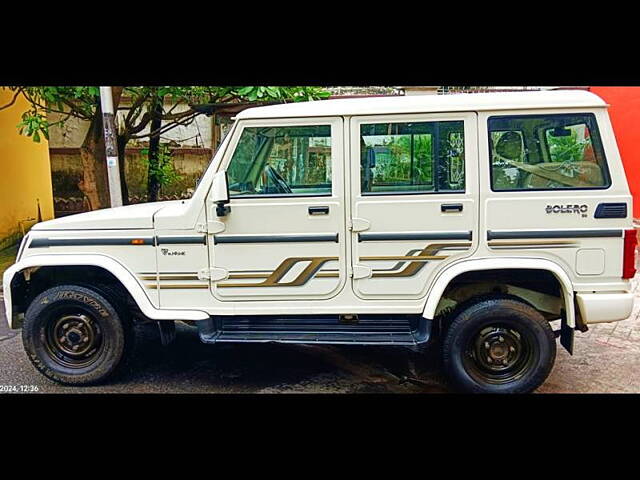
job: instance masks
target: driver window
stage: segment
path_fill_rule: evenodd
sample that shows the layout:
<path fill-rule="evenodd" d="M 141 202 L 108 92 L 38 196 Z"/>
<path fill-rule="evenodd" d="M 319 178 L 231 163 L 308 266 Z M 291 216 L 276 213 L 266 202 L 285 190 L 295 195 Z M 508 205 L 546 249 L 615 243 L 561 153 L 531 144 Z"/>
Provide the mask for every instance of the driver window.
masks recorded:
<path fill-rule="evenodd" d="M 321 125 L 319 126 L 273 127 L 250 127 L 244 129 L 227 170 L 230 196 L 235 197 L 262 195 L 331 195 L 331 125 Z"/>

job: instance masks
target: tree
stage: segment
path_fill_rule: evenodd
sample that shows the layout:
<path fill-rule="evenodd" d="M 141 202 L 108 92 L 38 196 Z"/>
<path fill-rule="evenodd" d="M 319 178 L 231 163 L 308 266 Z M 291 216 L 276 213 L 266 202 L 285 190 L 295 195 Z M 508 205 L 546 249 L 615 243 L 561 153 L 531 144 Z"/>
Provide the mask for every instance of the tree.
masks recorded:
<path fill-rule="evenodd" d="M 36 142 L 40 142 L 41 137 L 49 138 L 49 128 L 64 123 L 71 118 L 75 118 L 90 122 L 89 128 L 80 149 L 83 168 L 83 178 L 79 185 L 80 189 L 88 199 L 91 209 L 102 208 L 109 205 L 107 183 L 106 160 L 102 127 L 102 117 L 99 99 L 99 87 L 37 87 L 22 86 L 18 87 L 4 87 L 14 92 L 12 100 L 4 106 L 0 106 L 0 110 L 11 107 L 20 95 L 28 101 L 29 107 L 22 115 L 22 120 L 18 126 L 20 133 L 30 137 Z M 57 113 L 62 116 L 59 121 L 50 124 L 48 120 L 48 113 Z M 114 104 L 118 104 L 122 91 L 122 87 L 114 87 Z"/>
<path fill-rule="evenodd" d="M 191 124 L 202 111 L 195 106 L 204 103 L 230 103 L 247 101 L 255 103 L 301 101 L 329 97 L 329 92 L 319 87 L 270 87 L 256 86 L 234 87 L 206 86 L 132 86 L 128 87 L 114 87 L 114 108 L 122 114 L 116 116 L 117 141 L 123 202 L 128 204 L 128 190 L 126 182 L 125 151 L 127 144 L 132 140 L 150 138 L 148 200 L 156 200 L 159 188 L 158 169 L 158 155 L 159 141 L 162 135 L 179 126 Z M 22 116 L 22 121 L 18 126 L 20 132 L 39 143 L 41 136 L 47 138 L 50 126 L 63 123 L 73 117 L 91 122 L 81 149 L 83 164 L 83 178 L 80 187 L 89 200 L 92 209 L 101 208 L 109 205 L 107 190 L 106 164 L 99 96 L 99 87 L 37 87 L 17 86 L 8 88 L 15 93 L 8 105 L 0 106 L 0 110 L 12 106 L 19 95 L 28 100 L 30 107 Z M 49 125 L 47 117 L 48 112 L 63 115 L 59 121 Z M 121 97 L 129 97 L 130 106 L 120 106 Z"/>

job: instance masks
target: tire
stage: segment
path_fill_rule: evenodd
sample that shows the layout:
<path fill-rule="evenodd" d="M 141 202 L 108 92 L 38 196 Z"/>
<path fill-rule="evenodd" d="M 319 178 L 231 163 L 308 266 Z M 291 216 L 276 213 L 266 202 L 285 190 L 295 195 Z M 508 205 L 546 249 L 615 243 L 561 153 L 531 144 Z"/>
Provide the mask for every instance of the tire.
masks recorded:
<path fill-rule="evenodd" d="M 59 383 L 67 385 L 92 385 L 100 383 L 121 373 L 126 369 L 133 354 L 135 343 L 135 335 L 132 323 L 128 317 L 120 314 L 116 308 L 102 295 L 93 289 L 76 285 L 64 285 L 45 290 L 32 301 L 26 312 L 22 333 L 23 345 L 30 361 L 46 377 Z"/>
<path fill-rule="evenodd" d="M 468 393 L 528 393 L 539 387 L 546 379 L 552 370 L 556 355 L 556 343 L 555 336 L 549 324 L 541 314 L 531 306 L 518 299 L 496 295 L 472 300 L 461 305 L 447 329 L 442 346 L 443 365 L 446 376 L 455 390 Z"/>

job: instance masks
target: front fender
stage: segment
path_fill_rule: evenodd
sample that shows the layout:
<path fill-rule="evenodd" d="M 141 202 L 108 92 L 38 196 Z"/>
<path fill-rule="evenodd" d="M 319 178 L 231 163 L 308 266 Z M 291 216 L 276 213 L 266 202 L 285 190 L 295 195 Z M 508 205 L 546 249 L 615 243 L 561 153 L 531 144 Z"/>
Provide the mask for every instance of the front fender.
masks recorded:
<path fill-rule="evenodd" d="M 437 277 L 429 292 L 423 313 L 423 317 L 427 319 L 433 319 L 440 300 L 446 288 L 453 279 L 464 273 L 472 271 L 483 271 L 503 269 L 524 269 L 545 270 L 551 272 L 558 280 L 562 287 L 568 326 L 575 328 L 575 315 L 572 283 L 566 272 L 558 264 L 546 259 L 530 258 L 504 258 L 500 259 L 486 258 L 487 259 L 465 260 L 452 265 L 441 272 Z"/>
<path fill-rule="evenodd" d="M 153 320 L 190 320 L 194 321 L 208 319 L 209 315 L 205 312 L 197 310 L 157 309 L 151 302 L 135 275 L 115 259 L 106 255 L 94 254 L 88 255 L 44 254 L 26 257 L 6 270 L 3 276 L 3 281 L 5 312 L 10 328 L 17 328 L 16 318 L 13 314 L 12 304 L 11 283 L 15 275 L 27 268 L 51 266 L 93 266 L 103 268 L 115 276 L 128 291 L 144 315 Z"/>

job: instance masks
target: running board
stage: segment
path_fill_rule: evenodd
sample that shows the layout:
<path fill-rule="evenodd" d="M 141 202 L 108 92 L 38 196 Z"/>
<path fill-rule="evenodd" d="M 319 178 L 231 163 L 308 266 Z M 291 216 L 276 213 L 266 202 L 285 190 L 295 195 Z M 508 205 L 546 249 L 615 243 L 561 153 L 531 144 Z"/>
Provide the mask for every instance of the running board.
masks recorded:
<path fill-rule="evenodd" d="M 219 343 L 296 343 L 329 344 L 380 345 L 395 345 L 412 346 L 427 342 L 431 332 L 431 321 L 417 317 L 380 317 L 370 316 L 358 319 L 356 323 L 343 324 L 338 316 L 324 316 L 321 317 L 219 317 L 197 322 L 201 341 L 208 344 Z"/>

